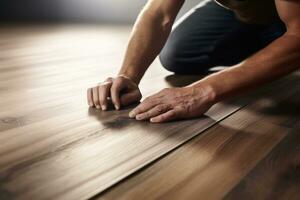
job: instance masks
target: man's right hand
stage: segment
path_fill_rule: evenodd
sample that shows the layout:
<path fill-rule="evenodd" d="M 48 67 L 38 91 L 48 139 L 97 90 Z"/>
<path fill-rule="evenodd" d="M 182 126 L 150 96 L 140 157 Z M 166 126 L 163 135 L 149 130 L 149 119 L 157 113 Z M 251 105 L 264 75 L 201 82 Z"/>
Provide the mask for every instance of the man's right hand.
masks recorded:
<path fill-rule="evenodd" d="M 121 106 L 126 106 L 138 101 L 142 98 L 142 96 L 137 84 L 128 77 L 121 75 L 114 78 L 107 78 L 104 82 L 100 83 L 96 86 L 87 90 L 87 98 L 89 106 L 93 106 L 99 109 L 106 110 L 108 109 L 109 101 L 111 100 L 116 110 L 120 110 Z"/>

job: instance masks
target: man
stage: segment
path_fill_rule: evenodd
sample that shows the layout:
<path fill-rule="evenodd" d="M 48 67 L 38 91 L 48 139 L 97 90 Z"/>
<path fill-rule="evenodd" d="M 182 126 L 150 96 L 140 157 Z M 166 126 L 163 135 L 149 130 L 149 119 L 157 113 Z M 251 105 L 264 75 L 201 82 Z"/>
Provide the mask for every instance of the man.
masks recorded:
<path fill-rule="evenodd" d="M 162 65 L 170 71 L 180 74 L 202 73 L 214 66 L 229 66 L 228 68 L 208 76 L 186 87 L 172 88 L 165 89 L 147 98 L 129 113 L 130 117 L 139 120 L 149 120 L 153 122 L 164 122 L 177 119 L 190 118 L 199 116 L 206 112 L 212 105 L 227 98 L 232 98 L 248 90 L 255 88 L 292 72 L 300 67 L 300 0 L 231 0 L 205 1 L 200 4 L 181 19 L 170 34 L 176 16 L 185 0 L 149 0 L 136 21 L 120 72 L 115 78 L 109 78 L 95 87 L 89 88 L 87 96 L 89 105 L 103 110 L 107 109 L 109 97 L 117 110 L 141 99 L 141 94 L 138 87 L 140 81 L 148 67 L 159 53 Z"/>

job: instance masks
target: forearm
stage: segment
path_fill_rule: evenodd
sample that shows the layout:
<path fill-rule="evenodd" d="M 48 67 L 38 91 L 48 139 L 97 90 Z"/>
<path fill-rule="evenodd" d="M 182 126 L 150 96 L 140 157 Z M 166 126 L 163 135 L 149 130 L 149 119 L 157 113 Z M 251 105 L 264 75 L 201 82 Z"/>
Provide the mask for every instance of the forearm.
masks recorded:
<path fill-rule="evenodd" d="M 147 69 L 159 53 L 164 45 L 171 31 L 172 25 L 174 21 L 179 10 L 183 3 L 183 1 L 178 1 L 174 7 L 174 1 L 172 6 L 168 5 L 173 2 L 153 1 L 155 3 L 150 3 L 143 9 L 136 22 L 134 26 L 128 46 L 125 55 L 121 69 L 119 73 L 129 77 L 135 81 L 138 84 Z"/>
<path fill-rule="evenodd" d="M 138 20 L 133 30 L 132 36 L 129 42 L 122 66 L 119 74 L 123 74 L 130 77 L 132 79 L 138 84 L 145 72 L 149 66 L 153 61 L 160 51 L 164 44 L 170 32 L 171 28 L 169 25 L 163 26 L 160 20 L 150 16 L 145 16 L 148 14 L 144 14 L 142 18 Z"/>
<path fill-rule="evenodd" d="M 217 102 L 233 96 L 241 94 L 247 91 L 285 75 L 299 68 L 300 66 L 300 38 L 299 36 L 286 33 L 286 34 L 279 38 L 264 49 L 237 65 L 211 75 L 193 84 L 193 86 L 203 86 L 207 87 L 212 97 L 213 101 Z"/>

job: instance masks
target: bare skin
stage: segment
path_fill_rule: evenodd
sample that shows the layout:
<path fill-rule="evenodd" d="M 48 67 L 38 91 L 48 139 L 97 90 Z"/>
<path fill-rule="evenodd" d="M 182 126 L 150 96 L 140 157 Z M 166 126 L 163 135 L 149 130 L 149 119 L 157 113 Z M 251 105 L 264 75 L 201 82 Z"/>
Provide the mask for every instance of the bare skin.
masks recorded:
<path fill-rule="evenodd" d="M 239 64 L 206 77 L 186 87 L 165 89 L 147 98 L 140 104 L 130 112 L 129 116 L 138 120 L 149 120 L 152 122 L 164 122 L 179 119 L 183 119 L 200 116 L 208 110 L 214 104 L 225 99 L 234 97 L 292 72 L 300 68 L 300 1 L 296 0 L 275 0 L 277 11 L 282 20 L 287 25 L 287 32 L 282 36 L 274 41 L 268 46 Z M 108 83 L 88 89 L 88 102 L 90 106 L 103 107 L 103 111 L 107 109 L 107 97 L 111 97 L 113 103 L 117 109 L 134 102 L 139 101 L 141 97 L 138 86 L 140 80 L 151 63 L 158 54 L 166 41 L 177 13 L 183 3 L 183 0 L 151 0 L 147 5 L 140 15 L 134 27 L 122 67 L 118 76 L 114 79 L 110 79 Z"/>

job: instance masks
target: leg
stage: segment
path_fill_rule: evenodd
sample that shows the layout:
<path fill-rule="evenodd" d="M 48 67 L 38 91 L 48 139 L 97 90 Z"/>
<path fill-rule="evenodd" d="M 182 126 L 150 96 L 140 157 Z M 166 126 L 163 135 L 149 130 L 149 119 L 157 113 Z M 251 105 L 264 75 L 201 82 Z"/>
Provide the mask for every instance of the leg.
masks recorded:
<path fill-rule="evenodd" d="M 217 41 L 221 40 L 225 35 L 233 31 L 240 24 L 236 19 L 233 12 L 225 9 L 218 5 L 213 1 L 206 1 L 202 2 L 190 11 L 175 24 L 172 32 L 159 57 L 162 64 L 167 70 L 180 74 L 204 73 L 213 65 L 211 57 Z"/>
<path fill-rule="evenodd" d="M 201 74 L 207 72 L 211 67 L 218 66 L 230 66 L 238 63 L 264 47 L 270 42 L 283 33 L 280 23 L 274 24 L 270 26 L 262 26 L 244 24 L 238 21 L 232 11 L 222 8 L 213 1 L 207 1 L 201 3 L 193 9 L 176 24 L 166 44 L 161 52 L 159 57 L 162 64 L 167 70 L 180 74 Z M 269 34 L 279 27 L 280 27 L 276 34 Z"/>

